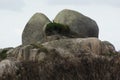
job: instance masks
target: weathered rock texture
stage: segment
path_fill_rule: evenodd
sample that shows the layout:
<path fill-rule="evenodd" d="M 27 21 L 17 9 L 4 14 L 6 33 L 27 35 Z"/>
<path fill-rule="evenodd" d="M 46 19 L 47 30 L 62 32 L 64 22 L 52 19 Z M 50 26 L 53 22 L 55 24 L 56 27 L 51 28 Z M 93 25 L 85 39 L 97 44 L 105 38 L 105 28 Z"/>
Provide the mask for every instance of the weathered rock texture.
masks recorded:
<path fill-rule="evenodd" d="M 88 37 L 98 37 L 99 31 L 98 27 L 95 21 L 91 19 L 88 17 L 87 17 L 80 13 L 76 11 L 65 9 L 63 10 L 57 14 L 57 15 L 54 20 L 54 22 L 59 23 L 66 25 L 68 25 L 72 31 L 78 34 L 79 36 L 79 38 Z"/>
<path fill-rule="evenodd" d="M 17 77 L 17 76 L 15 76 L 18 69 L 18 67 L 17 67 L 17 62 L 15 60 L 12 60 L 12 59 L 10 60 L 10 59 L 7 59 L 0 62 L 0 80 L 4 80 L 5 77 L 8 77 L 8 79 L 5 79 L 5 80 L 9 80 L 9 77 L 8 76 L 11 75 L 15 77 Z M 1 79 L 2 77 L 3 79 Z M 8 75 L 8 76 L 5 75 Z M 15 80 L 13 79 L 13 80 Z M 11 76 L 10 76 L 11 77 Z"/>
<path fill-rule="evenodd" d="M 6 58 L 7 56 L 7 52 L 8 52 L 13 49 L 15 48 L 9 47 L 8 48 L 0 49 L 0 61 Z"/>
<path fill-rule="evenodd" d="M 108 56 L 117 54 L 116 53 L 115 50 L 111 49 L 111 46 L 110 48 L 105 46 L 109 46 L 105 44 L 97 38 L 77 38 L 75 39 L 63 39 L 51 41 L 40 44 L 39 43 L 35 44 L 27 45 L 20 46 L 16 48 L 15 49 L 8 52 L 7 53 L 7 57 L 13 57 L 17 59 L 19 61 L 36 61 L 36 60 L 38 61 L 44 58 L 46 55 L 47 54 L 51 53 L 51 50 L 55 50 L 60 53 L 60 54 L 64 56 L 67 55 L 75 54 L 77 55 L 86 53 L 98 55 L 104 55 Z M 112 50 L 112 54 L 111 52 Z"/>
<path fill-rule="evenodd" d="M 116 51 L 114 45 L 107 41 L 102 41 L 104 48 L 103 52 L 108 54 L 115 53 L 116 53 Z"/>
<path fill-rule="evenodd" d="M 47 25 L 45 24 L 50 23 L 50 21 L 44 14 L 40 13 L 37 13 L 33 15 L 26 25 L 22 34 L 22 44 L 25 45 L 38 42 L 38 41 L 42 41 L 43 37 L 43 29 L 44 25 Z"/>
<path fill-rule="evenodd" d="M 101 44 L 102 44 L 100 40 L 96 38 L 78 38 L 74 39 L 62 39 L 54 41 L 44 43 L 43 45 L 46 47 L 52 49 L 50 48 L 55 49 L 62 54 L 78 54 L 85 53 L 98 54 L 102 54 L 102 49 L 101 51 L 102 47 Z"/>
<path fill-rule="evenodd" d="M 0 80 L 120 80 L 120 56 L 119 52 L 116 52 L 115 48 L 110 42 L 106 41 L 102 41 L 97 38 L 99 32 L 97 24 L 91 19 L 75 11 L 69 10 L 62 10 L 56 17 L 54 21 L 58 23 L 52 23 L 48 25 L 50 26 L 46 26 L 50 21 L 45 15 L 40 13 L 36 13 L 30 20 L 27 24 L 24 30 L 22 35 L 22 39 L 23 45 L 21 45 L 15 48 L 10 48 L 0 49 Z M 62 24 L 57 24 L 60 23 Z M 83 37 L 85 38 L 80 38 Z"/>
<path fill-rule="evenodd" d="M 91 19 L 88 17 L 87 17 L 80 13 L 72 10 L 65 9 L 58 13 L 58 15 L 56 16 L 52 25 L 54 26 L 52 27 L 50 26 L 46 28 L 47 24 L 51 22 L 45 15 L 41 13 L 37 13 L 33 15 L 26 25 L 24 30 L 22 34 L 22 44 L 25 45 L 26 45 L 39 42 L 44 42 L 46 41 L 45 37 L 49 35 L 45 32 L 46 30 L 44 29 L 49 29 L 49 31 L 52 31 L 48 33 L 50 34 L 54 32 L 58 32 L 63 34 L 70 38 L 72 37 L 79 38 L 94 37 L 98 37 L 99 31 L 98 27 L 95 21 Z M 70 31 L 67 29 L 64 28 L 66 27 L 67 25 L 70 30 Z M 53 31 L 51 30 L 50 29 L 50 28 L 54 29 Z M 68 32 L 65 31 L 67 30 Z M 53 41 L 52 37 L 51 38 Z M 56 35 L 55 33 L 54 35 Z"/>
<path fill-rule="evenodd" d="M 118 80 L 120 79 L 119 75 L 120 75 L 119 71 L 120 71 L 119 65 L 120 67 L 120 59 L 117 57 L 120 57 L 120 55 L 114 56 L 112 58 L 110 57 L 101 56 L 93 54 L 86 53 L 77 55 L 75 54 L 66 54 L 66 56 L 61 55 L 60 53 L 54 50 L 52 50 L 51 53 L 47 54 L 46 54 L 45 58 L 43 58 L 39 61 L 30 61 L 16 62 L 9 60 L 5 60 L 1 62 L 0 63 L 0 80 Z"/>

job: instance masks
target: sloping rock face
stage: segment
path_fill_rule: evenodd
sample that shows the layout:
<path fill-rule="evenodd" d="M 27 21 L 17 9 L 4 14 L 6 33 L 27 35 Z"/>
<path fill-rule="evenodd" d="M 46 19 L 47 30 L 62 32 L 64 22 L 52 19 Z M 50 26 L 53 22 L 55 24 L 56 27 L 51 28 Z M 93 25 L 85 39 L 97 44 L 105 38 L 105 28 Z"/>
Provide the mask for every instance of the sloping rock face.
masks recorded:
<path fill-rule="evenodd" d="M 42 41 L 43 37 L 43 29 L 44 25 L 47 25 L 45 24 L 50 23 L 50 21 L 44 14 L 40 13 L 37 13 L 33 15 L 26 25 L 22 34 L 22 44 L 25 45 L 38 42 L 38 41 Z"/>
<path fill-rule="evenodd" d="M 65 56 L 66 55 L 70 55 L 70 57 L 72 53 L 73 54 L 77 55 L 86 53 L 98 55 L 113 55 L 117 52 L 113 52 L 116 51 L 111 49 L 112 48 L 105 47 L 109 45 L 106 45 L 101 41 L 97 38 L 77 38 L 75 39 L 63 39 L 51 41 L 40 44 L 38 42 L 37 44 L 25 45 L 25 46 L 23 45 L 16 48 L 15 49 L 8 52 L 7 51 L 7 56 L 9 57 L 13 57 L 17 59 L 19 61 L 38 61 L 44 58 L 46 55 L 47 54 L 51 53 L 51 50 L 55 50 L 61 54 L 61 55 Z M 111 52 L 112 50 L 112 54 Z"/>
<path fill-rule="evenodd" d="M 102 41 L 104 48 L 103 52 L 107 54 L 114 53 L 116 52 L 114 45 L 108 41 Z M 106 51 L 107 51 L 107 52 L 106 53 Z"/>
<path fill-rule="evenodd" d="M 48 50 L 41 45 L 37 46 L 37 45 L 30 44 L 32 45 L 20 46 L 19 46 L 13 50 L 9 52 L 6 53 L 9 55 L 7 55 L 10 59 L 11 57 L 16 59 L 18 61 L 38 61 L 45 57 L 45 56 L 48 52 Z"/>
<path fill-rule="evenodd" d="M 99 31 L 98 27 L 95 21 L 91 19 L 88 17 L 87 17 L 80 13 L 76 11 L 65 9 L 63 10 L 57 14 L 57 15 L 54 20 L 54 22 L 62 24 L 67 25 L 69 26 L 71 30 L 79 35 L 79 38 L 88 37 L 98 37 Z"/>
<path fill-rule="evenodd" d="M 7 47 L 9 48 L 0 49 L 0 61 L 6 58 L 7 56 L 7 52 L 15 48 L 11 47 Z"/>
<path fill-rule="evenodd" d="M 15 76 L 18 69 L 17 65 L 19 65 L 19 64 L 17 64 L 17 62 L 15 60 L 12 60 L 12 59 L 7 59 L 0 62 L 0 80 L 9 80 L 9 77 L 12 77 L 12 76 L 17 77 L 17 76 Z M 7 77 L 6 75 L 8 75 Z M 14 78 L 13 80 L 15 80 Z M 8 76 L 9 76 L 9 77 Z"/>
<path fill-rule="evenodd" d="M 102 48 L 101 44 L 102 44 L 100 40 L 96 38 L 77 38 L 75 39 L 62 39 L 54 41 L 43 43 L 43 45 L 49 49 L 55 49 L 62 54 L 68 54 L 66 53 L 71 54 L 78 54 L 85 53 L 98 54 L 102 54 L 101 50 Z"/>
<path fill-rule="evenodd" d="M 45 80 L 63 80 L 61 79 L 68 80 L 89 80 L 87 79 L 96 80 L 115 80 L 120 79 L 119 75 L 120 75 L 118 71 L 120 71 L 119 65 L 120 66 L 119 62 L 120 62 L 119 54 L 115 53 L 110 56 L 109 54 L 107 55 L 103 53 L 103 48 L 105 51 L 105 49 L 108 44 L 106 45 L 105 42 L 100 41 L 98 38 L 77 38 L 75 39 L 63 39 L 46 42 L 41 44 L 37 43 L 38 44 L 23 45 L 19 46 L 14 49 L 9 50 L 7 53 L 7 57 L 6 59 L 1 61 L 0 64 L 0 80 Z M 106 49 L 106 52 L 109 52 L 109 49 Z"/>
<path fill-rule="evenodd" d="M 110 57 L 101 56 L 93 54 L 86 53 L 77 55 L 75 54 L 66 54 L 65 56 L 61 55 L 62 54 L 56 51 L 57 50 L 52 50 L 49 54 L 45 54 L 47 55 L 39 61 L 21 61 L 23 62 L 16 61 L 12 61 L 8 59 L 1 62 L 0 63 L 0 80 L 90 80 L 118 80 L 120 79 L 119 75 L 120 75 L 119 71 L 120 71 L 119 65 L 120 67 L 120 59 L 117 57 L 120 57 L 120 55 L 114 56 L 112 58 Z"/>

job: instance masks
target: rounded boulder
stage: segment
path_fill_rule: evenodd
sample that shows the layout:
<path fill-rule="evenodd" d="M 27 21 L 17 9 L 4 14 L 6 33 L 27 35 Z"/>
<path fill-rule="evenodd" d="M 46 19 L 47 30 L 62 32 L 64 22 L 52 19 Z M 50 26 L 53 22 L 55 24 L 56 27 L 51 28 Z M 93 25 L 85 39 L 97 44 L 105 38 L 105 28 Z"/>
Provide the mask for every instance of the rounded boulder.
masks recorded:
<path fill-rule="evenodd" d="M 70 27 L 71 31 L 75 32 L 78 36 L 79 34 L 79 38 L 92 37 L 98 37 L 99 31 L 99 29 L 95 21 L 88 17 L 76 11 L 67 9 L 63 9 L 65 10 L 60 11 L 57 15 L 54 20 L 54 22 L 59 23 L 64 25 L 68 25 Z"/>
<path fill-rule="evenodd" d="M 22 44 L 25 45 L 31 44 L 35 43 L 39 41 L 43 41 L 42 40 L 44 36 L 43 35 L 43 29 L 44 25 L 47 25 L 45 24 L 50 23 L 50 19 L 49 21 L 48 17 L 41 13 L 37 13 L 33 15 L 26 25 L 22 34 Z"/>

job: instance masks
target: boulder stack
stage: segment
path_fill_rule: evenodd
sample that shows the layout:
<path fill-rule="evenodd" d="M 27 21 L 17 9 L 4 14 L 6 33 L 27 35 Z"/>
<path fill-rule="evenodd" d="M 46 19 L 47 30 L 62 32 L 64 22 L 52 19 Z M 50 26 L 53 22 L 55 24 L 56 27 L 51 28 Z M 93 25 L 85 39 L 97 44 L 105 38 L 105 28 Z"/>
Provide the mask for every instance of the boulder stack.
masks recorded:
<path fill-rule="evenodd" d="M 37 13 L 33 15 L 26 25 L 22 35 L 22 45 L 19 46 L 14 48 L 10 48 L 0 49 L 0 80 L 120 80 L 120 56 L 119 52 L 116 51 L 114 45 L 107 41 L 102 41 L 98 39 L 99 31 L 98 27 L 95 21 L 88 17 L 76 11 L 72 10 L 65 9 L 58 13 L 53 22 L 50 21 L 45 15 L 41 13 Z"/>
<path fill-rule="evenodd" d="M 53 33 L 53 31 L 56 32 L 58 31 L 58 32 L 63 34 L 63 32 L 65 36 L 66 34 L 68 38 L 68 35 L 70 39 L 72 37 L 79 38 L 83 38 L 94 37 L 98 38 L 99 34 L 99 29 L 95 21 L 88 17 L 76 11 L 72 10 L 65 9 L 61 11 L 57 14 L 57 15 L 53 21 L 53 24 L 44 14 L 40 13 L 37 13 L 33 15 L 26 25 L 22 35 L 22 44 L 24 45 L 40 42 L 44 42 L 49 40 L 44 39 L 49 35 L 47 33 L 51 34 Z M 67 27 L 67 32 L 64 31 L 66 31 L 64 27 Z M 44 32 L 46 31 L 46 29 L 51 32 L 46 32 L 48 33 Z M 54 30 L 52 31 L 51 30 L 51 27 Z M 69 32 L 68 34 L 68 30 L 70 30 Z M 50 24 L 47 23 L 52 23 Z M 57 34 L 53 34 L 55 35 Z M 58 34 L 60 35 L 62 34 Z M 54 35 L 52 35 L 50 35 L 52 36 Z M 49 37 L 51 38 L 53 37 Z M 62 36 L 61 38 L 63 38 Z M 49 29 L 50 29 L 50 30 L 48 30 Z"/>

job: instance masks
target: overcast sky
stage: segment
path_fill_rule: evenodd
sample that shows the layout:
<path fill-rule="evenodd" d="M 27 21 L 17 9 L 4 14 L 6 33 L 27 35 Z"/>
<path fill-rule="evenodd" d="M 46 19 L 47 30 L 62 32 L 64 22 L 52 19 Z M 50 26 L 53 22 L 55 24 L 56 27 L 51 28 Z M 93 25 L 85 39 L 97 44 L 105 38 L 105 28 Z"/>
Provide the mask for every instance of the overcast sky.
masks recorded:
<path fill-rule="evenodd" d="M 50 20 L 53 20 L 57 13 L 63 9 L 70 9 L 75 10 L 95 20 L 97 23 L 99 27 L 100 32 L 99 35 L 99 39 L 103 41 L 105 40 L 110 42 L 114 45 L 117 50 L 120 50 L 120 33 L 119 35 L 120 29 L 120 0 L 58 0 L 60 1 L 56 0 L 0 0 L 0 48 L 9 47 L 15 47 L 21 44 L 21 35 L 24 28 L 26 24 L 32 15 L 37 12 L 41 12 L 48 16 Z"/>

